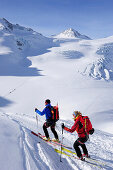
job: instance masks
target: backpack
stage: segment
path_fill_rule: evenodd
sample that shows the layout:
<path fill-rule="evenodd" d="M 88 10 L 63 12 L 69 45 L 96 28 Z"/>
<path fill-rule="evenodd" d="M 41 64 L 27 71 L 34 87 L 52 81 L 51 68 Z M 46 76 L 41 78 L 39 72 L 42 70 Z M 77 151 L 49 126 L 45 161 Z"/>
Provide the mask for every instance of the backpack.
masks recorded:
<path fill-rule="evenodd" d="M 89 135 L 90 134 L 91 136 L 94 132 L 94 128 L 92 128 L 92 125 L 90 120 L 88 116 L 82 116 L 82 121 L 81 122 L 83 125 L 85 129 L 85 132 Z"/>
<path fill-rule="evenodd" d="M 51 108 L 49 107 L 51 111 L 52 115 L 52 119 L 55 123 L 56 122 L 59 120 L 59 113 L 58 104 L 55 106 L 51 106 Z"/>

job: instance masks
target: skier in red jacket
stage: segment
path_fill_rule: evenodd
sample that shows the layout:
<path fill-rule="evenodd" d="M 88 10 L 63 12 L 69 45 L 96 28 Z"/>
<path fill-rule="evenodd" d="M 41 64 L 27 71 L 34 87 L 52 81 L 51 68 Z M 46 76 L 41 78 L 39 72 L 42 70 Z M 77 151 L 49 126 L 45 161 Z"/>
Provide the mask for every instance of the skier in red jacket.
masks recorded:
<path fill-rule="evenodd" d="M 81 112 L 77 111 L 74 111 L 73 114 L 75 123 L 74 124 L 71 128 L 71 129 L 68 128 L 63 125 L 65 124 L 62 124 L 62 127 L 63 129 L 72 133 L 75 131 L 78 133 L 78 137 L 80 137 L 74 142 L 73 146 L 76 152 L 78 157 L 82 160 L 84 160 L 83 157 L 84 156 L 89 157 L 87 149 L 85 143 L 88 139 L 89 137 L 87 133 L 85 132 L 85 128 L 81 122 L 84 120 L 82 120 L 82 116 Z M 80 146 L 81 146 L 83 150 L 83 154 L 84 152 L 83 156 L 79 147 Z"/>

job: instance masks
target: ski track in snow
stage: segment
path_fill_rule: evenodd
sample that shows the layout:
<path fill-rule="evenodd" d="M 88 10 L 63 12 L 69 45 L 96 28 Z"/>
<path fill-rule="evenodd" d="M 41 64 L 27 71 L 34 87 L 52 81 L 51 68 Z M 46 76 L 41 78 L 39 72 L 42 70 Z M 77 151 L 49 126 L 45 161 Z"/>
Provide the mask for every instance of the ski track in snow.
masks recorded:
<path fill-rule="evenodd" d="M 85 162 L 82 162 L 79 160 L 62 155 L 62 162 L 60 162 L 60 155 L 54 151 L 55 146 L 51 146 L 49 145 L 44 141 L 31 134 L 31 130 L 35 131 L 36 133 L 37 129 L 35 117 L 26 115 L 16 114 L 4 114 L 2 115 L 7 115 L 7 117 L 13 121 L 18 124 L 21 132 L 21 136 L 19 140 L 21 153 L 22 153 L 23 163 L 23 170 L 53 170 L 62 169 L 70 170 L 72 169 L 77 170 L 81 169 L 85 170 L 100 169 L 99 167 L 91 165 Z M 108 134 L 101 131 L 96 130 L 95 134 L 90 137 L 90 142 L 87 142 L 87 147 L 91 156 L 97 160 L 103 162 L 101 163 L 106 164 L 101 168 L 104 169 L 109 169 L 107 170 L 113 169 L 113 135 Z M 75 133 L 71 134 L 66 132 L 64 132 L 64 143 L 68 145 L 68 146 L 72 146 L 77 137 Z M 57 124 L 58 124 L 56 128 L 61 139 L 61 137 L 60 133 L 61 129 L 60 127 L 61 121 L 60 120 Z M 42 130 L 42 126 L 43 121 L 42 120 L 39 124 L 39 129 Z M 56 148 L 60 150 L 60 146 L 56 146 Z M 68 126 L 72 125 L 67 121 Z M 50 131 L 49 129 L 49 133 L 51 134 Z M 43 133 L 42 131 L 40 132 Z"/>

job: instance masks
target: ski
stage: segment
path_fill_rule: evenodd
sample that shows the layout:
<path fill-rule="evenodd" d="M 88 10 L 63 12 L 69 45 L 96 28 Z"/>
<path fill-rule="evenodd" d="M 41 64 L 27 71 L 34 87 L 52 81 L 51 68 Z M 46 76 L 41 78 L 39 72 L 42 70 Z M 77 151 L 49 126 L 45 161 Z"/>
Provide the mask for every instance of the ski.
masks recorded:
<path fill-rule="evenodd" d="M 32 131 L 31 132 L 32 134 L 36 136 L 49 143 L 54 145 L 55 147 L 55 145 L 59 146 L 63 145 L 62 146 L 69 149 L 72 149 L 72 147 L 67 146 L 61 143 L 56 142 L 51 140 L 51 138 L 49 141 L 44 139 L 45 136 L 44 136 L 39 133 L 38 134 Z"/>
<path fill-rule="evenodd" d="M 56 144 L 60 146 L 62 145 L 64 147 L 70 149 L 72 149 L 72 147 L 70 147 L 61 143 L 62 142 L 58 142 L 51 140 L 51 142 Z"/>
<path fill-rule="evenodd" d="M 87 163 L 91 165 L 95 166 L 99 168 L 102 168 L 102 166 L 97 164 L 98 163 L 91 162 L 87 160 L 83 159 L 85 160 L 81 160 L 77 157 L 73 155 L 70 155 L 64 152 L 59 151 L 61 150 L 55 149 L 54 148 L 55 152 L 56 152 L 60 154 L 62 154 L 71 158 L 73 158 Z"/>
<path fill-rule="evenodd" d="M 62 146 L 62 150 L 63 150 L 69 153 L 77 155 L 76 154 L 76 153 L 70 150 L 63 147 Z"/>
<path fill-rule="evenodd" d="M 104 166 L 105 164 L 95 159 L 90 157 L 90 158 L 85 157 L 86 160 L 90 160 L 94 162 Z M 76 153 L 66 148 L 62 147 L 62 150 L 69 153 L 76 155 Z"/>
<path fill-rule="evenodd" d="M 47 140 L 44 139 L 44 136 L 40 136 L 42 135 L 36 133 L 32 131 L 31 132 L 32 134 L 38 137 L 46 142 L 51 144 L 51 141 Z"/>

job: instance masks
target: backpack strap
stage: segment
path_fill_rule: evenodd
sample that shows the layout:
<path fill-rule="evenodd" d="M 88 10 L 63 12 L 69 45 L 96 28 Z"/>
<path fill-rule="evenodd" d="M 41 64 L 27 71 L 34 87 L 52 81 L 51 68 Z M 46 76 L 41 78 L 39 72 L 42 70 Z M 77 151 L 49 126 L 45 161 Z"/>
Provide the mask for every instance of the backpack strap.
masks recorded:
<path fill-rule="evenodd" d="M 82 116 L 84 123 L 85 132 L 87 133 L 87 118 L 89 117 L 85 116 Z"/>
<path fill-rule="evenodd" d="M 86 118 L 84 118 L 85 126 L 85 132 L 86 130 Z"/>

